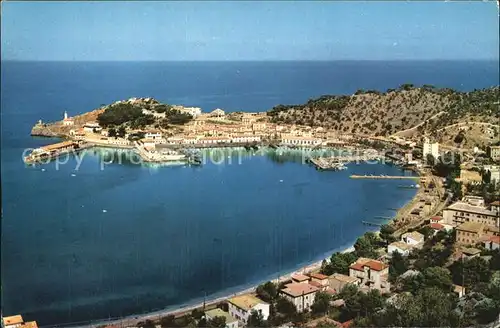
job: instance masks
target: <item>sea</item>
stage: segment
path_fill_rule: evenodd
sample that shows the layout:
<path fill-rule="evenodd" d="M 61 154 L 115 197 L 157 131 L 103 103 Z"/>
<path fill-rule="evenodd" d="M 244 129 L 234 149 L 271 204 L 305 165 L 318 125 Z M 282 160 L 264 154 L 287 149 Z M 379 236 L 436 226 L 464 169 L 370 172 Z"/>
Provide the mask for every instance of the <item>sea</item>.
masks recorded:
<path fill-rule="evenodd" d="M 206 112 L 220 107 L 226 111 L 266 111 L 278 104 L 298 104 L 325 94 L 352 94 L 358 89 L 387 90 L 405 83 L 428 84 L 465 91 L 499 85 L 499 61 L 390 61 L 275 62 L 9 62 L 1 61 L 1 180 L 2 202 L 1 249 L 2 315 L 22 314 L 26 320 L 37 320 L 41 326 L 76 324 L 186 306 L 203 300 L 231 294 L 300 268 L 350 246 L 360 234 L 376 228 L 361 224 L 363 220 L 374 221 L 377 216 L 390 217 L 415 195 L 415 190 L 400 187 L 412 181 L 351 180 L 350 174 L 407 174 L 397 167 L 385 164 L 350 164 L 347 171 L 333 172 L 317 171 L 305 163 L 301 154 L 264 149 L 254 152 L 240 149 L 207 151 L 202 167 L 137 165 L 132 152 L 109 149 L 92 149 L 80 160 L 71 156 L 58 162 L 29 167 L 22 162 L 24 151 L 58 141 L 54 139 L 29 137 L 31 128 L 38 120 L 51 121 L 62 119 L 63 111 L 76 115 L 115 101 L 135 97 L 153 97 L 165 103 L 200 107 Z"/>

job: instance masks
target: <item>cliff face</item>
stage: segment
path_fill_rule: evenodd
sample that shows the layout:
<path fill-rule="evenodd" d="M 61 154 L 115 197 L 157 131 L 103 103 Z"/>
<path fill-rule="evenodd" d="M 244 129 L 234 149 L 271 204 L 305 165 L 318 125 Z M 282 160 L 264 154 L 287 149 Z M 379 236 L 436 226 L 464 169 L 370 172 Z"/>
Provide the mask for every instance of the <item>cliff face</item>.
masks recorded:
<path fill-rule="evenodd" d="M 73 117 L 74 125 L 64 126 L 62 120 L 55 122 L 43 124 L 37 124 L 32 128 L 31 133 L 32 136 L 59 137 L 64 137 L 69 135 L 71 129 L 78 129 L 82 127 L 86 122 L 96 121 L 98 115 L 106 109 L 100 108 L 84 114 L 78 115 Z"/>

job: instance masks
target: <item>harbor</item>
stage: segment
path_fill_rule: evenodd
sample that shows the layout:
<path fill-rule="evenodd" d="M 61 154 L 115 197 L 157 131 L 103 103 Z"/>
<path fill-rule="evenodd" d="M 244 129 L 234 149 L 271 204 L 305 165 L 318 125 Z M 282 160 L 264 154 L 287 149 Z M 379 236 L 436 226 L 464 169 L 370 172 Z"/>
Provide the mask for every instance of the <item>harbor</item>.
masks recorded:
<path fill-rule="evenodd" d="M 24 162 L 29 165 L 33 165 L 39 163 L 43 164 L 51 161 L 63 155 L 74 153 L 93 147 L 94 145 L 86 142 L 68 141 L 61 142 L 49 145 L 34 149 L 32 152 L 23 158 Z"/>

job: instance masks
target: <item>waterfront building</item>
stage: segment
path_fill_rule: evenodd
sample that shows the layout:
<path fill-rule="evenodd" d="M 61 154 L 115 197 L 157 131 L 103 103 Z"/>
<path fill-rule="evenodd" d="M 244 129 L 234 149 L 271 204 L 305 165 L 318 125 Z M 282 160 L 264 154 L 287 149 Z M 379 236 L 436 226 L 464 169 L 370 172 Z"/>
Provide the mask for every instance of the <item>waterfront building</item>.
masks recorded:
<path fill-rule="evenodd" d="M 296 136 L 282 136 L 281 138 L 281 142 L 283 145 L 296 146 L 317 146 L 322 144 L 322 140 L 317 138 L 308 137 Z"/>
<path fill-rule="evenodd" d="M 74 125 L 74 119 L 72 117 L 68 117 L 68 115 L 66 111 L 64 113 L 63 121 L 63 125 L 66 126 L 70 126 Z"/>
<path fill-rule="evenodd" d="M 362 289 L 377 289 L 383 292 L 388 292 L 390 288 L 390 285 L 388 281 L 389 266 L 384 263 L 380 261 L 367 258 L 360 258 L 349 267 L 349 276 L 359 278 L 361 281 Z"/>
<path fill-rule="evenodd" d="M 182 137 L 174 136 L 172 137 L 167 138 L 167 143 L 170 144 L 182 144 L 184 140 Z"/>
<path fill-rule="evenodd" d="M 259 142 L 261 141 L 261 137 L 260 135 L 244 134 L 237 134 L 239 135 L 234 135 L 231 140 L 232 140 L 233 143 L 242 143 Z"/>
<path fill-rule="evenodd" d="M 144 136 L 145 143 L 146 142 L 152 142 L 156 144 L 166 143 L 165 142 L 167 141 L 163 138 L 162 133 L 163 132 L 156 130 L 150 130 L 152 131 L 147 131 Z"/>
<path fill-rule="evenodd" d="M 424 138 L 423 150 L 422 155 L 425 161 L 427 155 L 430 154 L 436 159 L 439 157 L 439 143 L 432 143 L 428 140 L 430 139 L 426 137 L 427 138 Z"/>
<path fill-rule="evenodd" d="M 71 131 L 70 129 L 70 136 L 75 140 L 81 141 L 85 140 L 86 134 L 83 128 L 81 128 L 77 130 L 72 129 Z"/>
<path fill-rule="evenodd" d="M 227 312 L 224 311 L 219 308 L 216 308 L 205 312 L 205 317 L 207 320 L 211 320 L 215 318 L 216 317 L 221 317 L 225 318 L 225 324 L 226 322 L 225 328 L 238 328 L 238 320 L 232 316 Z"/>
<path fill-rule="evenodd" d="M 254 296 L 250 295 L 240 295 L 229 299 L 228 304 L 229 314 L 245 325 L 247 323 L 252 311 L 260 312 L 265 320 L 269 317 L 270 309 L 270 305 Z"/>
<path fill-rule="evenodd" d="M 499 215 L 494 211 L 489 210 L 481 206 L 476 206 L 464 201 L 458 201 L 443 210 L 444 223 L 449 225 L 456 226 L 466 222 L 473 222 L 480 223 L 497 228 L 500 227 Z"/>
<path fill-rule="evenodd" d="M 109 138 L 105 138 L 108 144 L 112 145 L 125 146 L 130 146 L 131 144 L 132 143 L 128 140 L 123 138 L 116 137 L 118 138 L 111 137 Z"/>
<path fill-rule="evenodd" d="M 359 278 L 346 275 L 337 273 L 332 274 L 334 275 L 329 276 L 329 286 L 333 291 L 337 293 L 341 291 L 346 285 L 354 285 L 359 286 L 361 282 Z"/>
<path fill-rule="evenodd" d="M 2 317 L 2 327 L 5 328 L 38 328 L 37 322 L 36 321 L 24 322 L 23 316 L 19 315 L 12 315 L 14 316 L 10 316 Z"/>
<path fill-rule="evenodd" d="M 227 137 L 204 137 L 199 139 L 199 143 L 202 144 L 213 144 L 230 143 L 231 141 L 231 139 Z"/>
<path fill-rule="evenodd" d="M 304 283 L 293 283 L 286 285 L 284 289 L 280 290 L 280 294 L 285 298 L 292 302 L 296 308 L 297 312 L 302 312 L 310 309 L 311 305 L 314 303 L 315 295 L 321 289 L 306 282 Z"/>

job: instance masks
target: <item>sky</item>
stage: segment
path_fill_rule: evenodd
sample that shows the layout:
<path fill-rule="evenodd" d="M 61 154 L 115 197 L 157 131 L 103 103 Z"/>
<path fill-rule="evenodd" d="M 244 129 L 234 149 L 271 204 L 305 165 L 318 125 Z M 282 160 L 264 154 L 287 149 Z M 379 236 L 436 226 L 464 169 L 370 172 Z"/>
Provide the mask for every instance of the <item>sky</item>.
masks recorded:
<path fill-rule="evenodd" d="M 183 2 L 137 1 L 75 2 L 26 2 L 2 1 L 1 26 L 1 60 L 86 61 L 165 61 L 194 60 L 198 61 L 251 60 L 416 60 L 455 59 L 499 59 L 498 10 L 496 1 L 455 2 L 421 1 L 401 1 L 367 2 L 357 1 L 339 2 L 333 1 L 271 2 L 229 1 L 207 2 L 187 1 Z"/>

